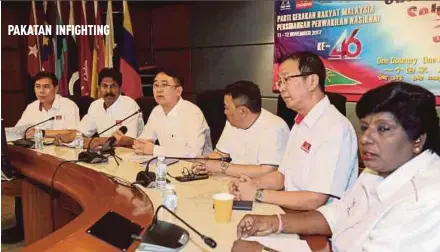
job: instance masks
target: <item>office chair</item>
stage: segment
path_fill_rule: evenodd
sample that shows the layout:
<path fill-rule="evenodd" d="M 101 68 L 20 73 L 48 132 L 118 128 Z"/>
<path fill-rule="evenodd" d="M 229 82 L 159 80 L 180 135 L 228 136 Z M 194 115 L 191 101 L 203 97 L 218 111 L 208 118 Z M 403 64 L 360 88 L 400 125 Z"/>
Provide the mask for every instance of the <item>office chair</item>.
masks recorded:
<path fill-rule="evenodd" d="M 196 105 L 201 109 L 208 124 L 210 128 L 211 139 L 214 149 L 221 135 L 226 122 L 226 117 L 224 113 L 224 90 L 209 90 L 201 93 L 197 95 L 196 100 Z"/>
<path fill-rule="evenodd" d="M 144 123 L 147 123 L 149 117 L 152 111 L 157 104 L 155 100 L 154 101 L 154 97 L 150 96 L 151 97 L 140 97 L 136 99 L 137 104 L 138 104 L 142 111 Z"/>
<path fill-rule="evenodd" d="M 294 119 L 297 114 L 297 112 L 292 110 L 288 108 L 287 107 L 284 101 L 280 95 L 278 96 L 277 111 L 277 115 L 283 119 L 288 125 L 290 129 L 293 127 L 294 123 Z M 346 104 L 347 98 L 342 95 L 336 93 L 332 93 L 326 92 L 331 104 L 332 104 L 337 108 L 339 112 L 345 116 L 346 116 Z"/>
<path fill-rule="evenodd" d="M 70 96 L 66 96 L 66 98 L 68 98 L 74 102 L 75 102 L 79 109 L 80 119 L 82 119 L 88 112 L 90 105 L 95 99 L 91 97 L 87 96 L 71 95 Z"/>

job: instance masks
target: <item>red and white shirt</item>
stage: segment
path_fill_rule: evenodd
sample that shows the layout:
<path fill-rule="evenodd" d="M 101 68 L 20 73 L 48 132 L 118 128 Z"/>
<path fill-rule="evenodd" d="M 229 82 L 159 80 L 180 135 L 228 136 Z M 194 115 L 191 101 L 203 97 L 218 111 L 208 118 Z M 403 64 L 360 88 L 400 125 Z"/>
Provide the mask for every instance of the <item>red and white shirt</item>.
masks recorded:
<path fill-rule="evenodd" d="M 109 108 L 105 108 L 103 99 L 101 98 L 93 102 L 90 106 L 87 115 L 84 116 L 78 127 L 78 131 L 89 137 L 96 133 L 98 133 L 119 122 L 139 109 L 138 104 L 131 97 L 120 95 L 114 103 Z M 141 132 L 144 124 L 141 112 L 102 134 L 101 137 L 109 137 L 122 126 L 127 126 L 127 132 L 125 135 L 136 139 Z"/>
<path fill-rule="evenodd" d="M 353 185 L 356 180 L 358 172 L 357 141 L 356 134 L 352 125 L 349 120 L 340 113 L 329 101 L 326 95 L 321 101 L 317 103 L 307 115 L 303 118 L 297 117 L 296 122 L 291 131 L 287 145 L 286 151 L 283 157 L 279 170 L 285 176 L 284 185 L 286 191 L 309 191 L 332 195 L 332 196 L 341 197 L 343 193 Z"/>
<path fill-rule="evenodd" d="M 15 126 L 23 126 L 28 127 L 50 118 L 51 117 L 55 117 L 55 119 L 47 122 L 38 126 L 43 129 L 55 130 L 68 129 L 76 129 L 80 121 L 79 110 L 77 106 L 74 102 L 67 98 L 61 96 L 57 94 L 55 97 L 52 107 L 46 111 L 43 107 L 39 100 L 34 101 L 27 106 L 20 119 Z"/>

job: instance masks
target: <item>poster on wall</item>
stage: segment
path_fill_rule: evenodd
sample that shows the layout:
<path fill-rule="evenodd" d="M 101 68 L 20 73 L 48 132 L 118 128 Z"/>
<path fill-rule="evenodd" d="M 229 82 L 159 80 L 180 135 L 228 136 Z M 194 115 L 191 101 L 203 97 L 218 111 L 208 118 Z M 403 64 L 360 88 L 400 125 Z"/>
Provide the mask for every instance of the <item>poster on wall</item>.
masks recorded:
<path fill-rule="evenodd" d="M 326 91 L 344 94 L 351 101 L 357 101 L 361 95 L 370 89 L 391 81 L 405 81 L 425 87 L 437 96 L 437 104 L 440 104 L 440 1 L 405 1 L 401 0 L 363 1 L 283 0 L 275 2 L 275 28 L 274 65 L 272 91 L 278 92 L 274 83 L 278 80 L 278 68 L 277 59 L 283 55 L 296 51 L 311 51 L 319 55 L 327 68 Z"/>

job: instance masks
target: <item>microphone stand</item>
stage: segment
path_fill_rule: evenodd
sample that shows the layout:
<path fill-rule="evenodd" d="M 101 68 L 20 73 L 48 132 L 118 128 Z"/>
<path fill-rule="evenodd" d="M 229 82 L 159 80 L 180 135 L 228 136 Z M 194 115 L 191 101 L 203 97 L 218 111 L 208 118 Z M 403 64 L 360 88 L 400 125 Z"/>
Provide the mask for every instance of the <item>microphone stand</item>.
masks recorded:
<path fill-rule="evenodd" d="M 122 120 L 118 122 L 118 123 L 111 126 L 97 134 L 97 136 L 91 138 L 88 145 L 87 150 L 87 152 L 91 152 L 90 151 L 91 142 L 102 134 L 106 132 L 114 127 L 119 124 L 120 124 L 135 115 L 142 112 L 141 108 L 140 110 L 139 108 L 137 111 L 131 114 Z"/>
<path fill-rule="evenodd" d="M 141 185 L 145 187 L 147 187 L 153 182 L 157 179 L 155 173 L 149 171 L 150 163 L 159 158 L 156 156 L 149 160 L 146 165 L 145 171 L 141 171 L 137 173 L 136 179 L 136 183 Z M 229 157 L 213 158 L 208 158 L 204 157 L 200 158 L 200 157 L 191 158 L 185 157 L 165 157 L 165 159 L 171 159 L 192 160 L 210 160 L 228 162 L 228 163 L 232 161 L 233 160 Z"/>
<path fill-rule="evenodd" d="M 119 161 L 123 161 L 122 157 L 121 159 L 117 154 L 116 156 L 115 149 L 116 148 L 112 148 L 108 151 L 106 152 L 110 155 L 109 156 L 113 157 L 118 166 L 120 165 L 118 161 L 119 158 Z"/>
<path fill-rule="evenodd" d="M 100 152 L 99 151 L 95 153 L 90 151 L 90 148 L 92 141 L 101 135 L 114 127 L 119 124 L 127 120 L 133 116 L 137 114 L 143 112 L 141 111 L 143 110 L 139 109 L 137 111 L 131 114 L 116 124 L 114 124 L 106 129 L 97 134 L 99 136 L 92 137 L 89 142 L 86 151 L 81 152 L 79 156 L 79 158 L 85 159 L 87 163 L 99 163 L 106 162 L 108 161 L 108 157 L 107 157 L 101 154 L 104 154 Z M 119 167 L 119 163 L 115 157 L 122 161 L 122 158 L 118 157 L 114 152 L 114 150 L 112 151 L 107 151 L 105 152 L 110 152 L 110 155 L 114 157 L 117 164 Z"/>
<path fill-rule="evenodd" d="M 33 125 L 29 127 L 25 130 L 23 139 L 19 139 L 15 141 L 13 141 L 13 144 L 17 146 L 21 146 L 24 147 L 29 148 L 33 146 L 35 142 L 31 140 L 26 139 L 26 134 L 29 129 L 44 123 L 48 121 L 54 120 L 56 118 L 54 117 L 53 116 L 48 119 Z"/>

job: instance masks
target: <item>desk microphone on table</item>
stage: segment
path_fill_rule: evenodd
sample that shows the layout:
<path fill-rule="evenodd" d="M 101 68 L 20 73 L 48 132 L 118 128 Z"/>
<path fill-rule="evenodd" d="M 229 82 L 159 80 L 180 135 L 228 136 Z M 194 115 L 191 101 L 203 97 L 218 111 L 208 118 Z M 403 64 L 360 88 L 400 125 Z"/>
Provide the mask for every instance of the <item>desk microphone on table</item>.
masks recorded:
<path fill-rule="evenodd" d="M 156 180 L 156 176 L 154 172 L 150 172 L 149 169 L 150 163 L 158 158 L 158 156 L 156 156 L 149 160 L 146 165 L 145 171 L 138 172 L 137 176 L 136 177 L 136 183 L 141 185 L 145 187 L 147 187 L 153 182 Z M 191 160 L 210 160 L 227 162 L 231 162 L 232 159 L 229 157 L 212 158 L 206 157 L 198 157 L 194 158 L 184 157 L 170 157 L 166 156 L 165 159 L 170 159 Z"/>
<path fill-rule="evenodd" d="M 200 233 L 176 214 L 165 206 L 161 204 L 157 209 L 154 216 L 152 223 L 142 237 L 137 236 L 133 236 L 133 238 L 141 240 L 141 244 L 139 248 L 143 247 L 142 250 L 144 251 L 148 251 L 148 246 L 150 245 L 156 248 L 158 246 L 163 249 L 179 249 L 186 245 L 189 240 L 189 235 L 188 231 L 177 225 L 164 221 L 158 220 L 158 211 L 162 208 L 167 211 L 183 223 L 203 239 L 203 240 L 208 246 L 212 248 L 216 248 L 217 244 L 213 239 Z"/>
<path fill-rule="evenodd" d="M 17 146 L 21 146 L 24 147 L 29 148 L 33 146 L 35 142 L 31 140 L 27 139 L 26 138 L 26 134 L 29 129 L 44 123 L 48 121 L 54 120 L 56 118 L 53 116 L 43 121 L 28 127 L 28 128 L 25 130 L 23 139 L 19 139 L 15 141 L 13 141 L 13 144 Z"/>
<path fill-rule="evenodd" d="M 107 158 L 103 156 L 102 155 L 103 152 L 106 152 L 112 149 L 112 144 L 113 146 L 116 141 L 116 140 L 113 136 L 109 138 L 100 151 L 96 152 L 91 151 L 90 148 L 92 142 L 95 138 L 100 136 L 104 133 L 125 121 L 137 114 L 143 112 L 141 111 L 143 110 L 139 109 L 138 110 L 121 120 L 104 130 L 100 132 L 95 136 L 91 138 L 87 147 L 87 150 L 82 152 L 78 154 L 78 159 L 87 160 L 84 162 L 91 163 L 99 163 L 106 162 Z M 119 130 L 123 132 L 125 134 L 128 130 L 126 126 L 122 126 Z M 96 154 L 99 153 L 99 155 Z"/>
<path fill-rule="evenodd" d="M 108 138 L 108 139 L 103 145 L 101 149 L 95 152 L 90 150 L 84 151 L 80 153 L 79 152 L 78 159 L 84 160 L 84 162 L 91 163 L 99 163 L 107 160 L 107 157 L 106 157 L 102 155 L 109 152 L 112 153 L 113 147 L 113 146 L 116 142 L 116 137 L 112 136 Z M 126 126 L 123 126 L 118 129 L 124 134 L 128 131 Z"/>
<path fill-rule="evenodd" d="M 140 110 L 139 108 L 137 111 L 131 114 L 120 121 L 119 121 L 106 129 L 98 133 L 97 136 L 92 137 L 88 144 L 87 151 L 90 151 L 91 142 L 97 137 L 99 137 L 104 133 L 118 125 L 132 117 L 137 114 L 142 112 L 141 108 Z M 125 131 L 124 134 L 126 133 Z"/>

